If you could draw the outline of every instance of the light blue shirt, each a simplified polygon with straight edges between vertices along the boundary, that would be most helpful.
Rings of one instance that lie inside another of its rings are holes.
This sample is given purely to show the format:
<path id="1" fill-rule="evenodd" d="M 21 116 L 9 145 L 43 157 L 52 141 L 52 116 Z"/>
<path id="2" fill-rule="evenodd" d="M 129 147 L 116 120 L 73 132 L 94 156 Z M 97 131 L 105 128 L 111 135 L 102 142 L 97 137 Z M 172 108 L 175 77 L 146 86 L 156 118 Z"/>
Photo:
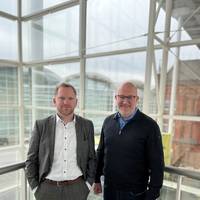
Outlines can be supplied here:
<path id="1" fill-rule="evenodd" d="M 135 115 L 138 109 L 139 108 L 136 108 L 133 113 L 129 116 L 125 118 L 121 116 L 122 115 L 118 112 L 117 114 L 119 118 L 118 119 L 119 124 L 120 126 L 120 130 L 119 134 L 121 134 L 121 131 L 124 127 Z"/>

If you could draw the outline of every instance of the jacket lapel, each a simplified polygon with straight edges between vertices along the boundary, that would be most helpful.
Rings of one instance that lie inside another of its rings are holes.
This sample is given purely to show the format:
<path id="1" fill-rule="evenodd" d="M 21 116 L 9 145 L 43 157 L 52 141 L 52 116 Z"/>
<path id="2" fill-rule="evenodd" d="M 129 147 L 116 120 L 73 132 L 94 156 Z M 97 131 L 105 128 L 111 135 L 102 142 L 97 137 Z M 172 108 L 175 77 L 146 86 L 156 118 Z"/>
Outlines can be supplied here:
<path id="1" fill-rule="evenodd" d="M 49 129 L 48 127 L 49 137 L 49 143 L 50 147 L 49 145 L 50 153 L 50 161 L 51 165 L 53 162 L 54 150 L 55 143 L 55 139 L 56 123 L 56 115 L 53 115 L 50 119 L 48 125 Z"/>
<path id="2" fill-rule="evenodd" d="M 81 155 L 80 157 L 81 153 L 81 147 L 82 131 L 82 127 L 81 118 L 79 116 L 75 115 L 76 119 L 75 120 L 75 128 L 76 132 L 77 146 L 77 160 L 79 167 L 80 165 L 80 161 Z"/>

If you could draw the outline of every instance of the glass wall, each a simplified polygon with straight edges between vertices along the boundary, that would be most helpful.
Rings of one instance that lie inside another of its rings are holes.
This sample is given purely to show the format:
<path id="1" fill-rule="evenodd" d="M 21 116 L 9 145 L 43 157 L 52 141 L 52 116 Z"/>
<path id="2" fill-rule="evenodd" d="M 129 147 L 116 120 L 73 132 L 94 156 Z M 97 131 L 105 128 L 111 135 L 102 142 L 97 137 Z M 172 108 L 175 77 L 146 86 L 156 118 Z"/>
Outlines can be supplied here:
<path id="1" fill-rule="evenodd" d="M 17 1 L 13 1 L 12 7 L 10 1 L 0 2 L 0 42 L 1 46 L 0 55 L 0 149 L 11 148 L 15 145 L 23 156 L 16 157 L 20 160 L 25 157 L 23 144 L 28 145 L 28 140 L 35 120 L 55 113 L 55 109 L 52 103 L 52 98 L 55 86 L 62 81 L 73 83 L 78 92 L 79 103 L 76 112 L 93 120 L 95 125 L 95 133 L 99 135 L 104 118 L 108 115 L 116 111 L 114 96 L 116 87 L 125 80 L 130 80 L 138 87 L 139 99 L 138 107 L 159 122 L 162 133 L 168 133 L 171 138 L 171 143 L 168 147 L 167 152 L 172 152 L 169 163 L 177 166 L 192 167 L 200 169 L 200 161 L 196 162 L 191 159 L 197 160 L 197 155 L 199 151 L 200 95 L 200 78 L 199 67 L 200 53 L 199 30 L 198 19 L 199 15 L 191 5 L 183 4 L 188 8 L 184 10 L 179 3 L 173 4 L 170 17 L 166 19 L 166 1 L 156 3 L 155 22 L 152 22 L 154 33 L 149 32 L 149 15 L 153 10 L 149 11 L 150 4 L 156 1 L 144 0 L 128 1 L 118 0 L 84 0 L 76 1 L 58 0 L 28 1 L 22 0 L 22 19 L 17 14 Z M 146 58 L 150 54 L 152 58 L 152 63 L 147 63 Z M 86 3 L 86 17 L 82 14 Z M 152 35 L 153 33 L 153 43 L 148 42 Z M 182 149 L 188 150 L 183 155 Z M 147 104 L 148 110 L 144 109 Z M 194 156 L 188 157 L 190 153 Z"/>
<path id="2" fill-rule="evenodd" d="M 14 21 L 9 20 L 2 17 L 0 17 L 0 25 L 1 29 L 0 34 L 0 42 L 1 46 L 0 51 L 0 59 L 17 60 L 18 56 L 17 47 L 17 23 Z"/>
<path id="3" fill-rule="evenodd" d="M 101 3 L 97 0 L 88 0 L 87 5 L 88 12 L 87 13 L 87 53 L 93 53 L 97 52 L 108 51 L 146 46 L 147 42 L 147 38 L 145 34 L 148 28 L 148 10 L 149 2 L 148 0 L 144 1 L 138 0 L 133 1 L 131 0 L 126 0 L 125 4 L 123 0 L 101 0 Z M 142 18 L 140 17 L 142 12 Z M 109 7 L 112 6 L 112 9 Z"/>

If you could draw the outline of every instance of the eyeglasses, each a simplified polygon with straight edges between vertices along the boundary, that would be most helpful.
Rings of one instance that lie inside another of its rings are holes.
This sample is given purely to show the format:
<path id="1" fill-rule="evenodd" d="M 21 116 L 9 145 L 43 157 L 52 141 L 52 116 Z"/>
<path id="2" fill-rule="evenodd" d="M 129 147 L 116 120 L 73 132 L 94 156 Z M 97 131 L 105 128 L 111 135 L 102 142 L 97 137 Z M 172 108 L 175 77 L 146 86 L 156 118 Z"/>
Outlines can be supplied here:
<path id="1" fill-rule="evenodd" d="M 138 96 L 131 95 L 127 96 L 123 95 L 116 95 L 116 97 L 117 97 L 122 101 L 124 101 L 126 99 L 129 101 L 131 101 L 137 97 Z"/>

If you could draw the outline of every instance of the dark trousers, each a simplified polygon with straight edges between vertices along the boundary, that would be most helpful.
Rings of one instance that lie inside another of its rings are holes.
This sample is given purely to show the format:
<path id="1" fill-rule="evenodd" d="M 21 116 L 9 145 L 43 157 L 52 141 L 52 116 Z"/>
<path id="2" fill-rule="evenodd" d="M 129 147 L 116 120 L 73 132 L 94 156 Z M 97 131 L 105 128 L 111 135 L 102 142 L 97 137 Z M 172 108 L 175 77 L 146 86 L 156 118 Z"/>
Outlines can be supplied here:
<path id="1" fill-rule="evenodd" d="M 104 200 L 144 200 L 145 198 L 145 192 L 139 193 L 135 193 L 132 191 L 127 191 L 119 190 L 109 187 L 105 186 L 104 189 Z"/>
<path id="2" fill-rule="evenodd" d="M 41 183 L 35 193 L 35 196 L 36 200 L 86 200 L 89 193 L 89 189 L 84 180 L 80 180 L 79 182 L 68 185 L 56 186 L 58 185 L 53 185 L 45 181 Z"/>

